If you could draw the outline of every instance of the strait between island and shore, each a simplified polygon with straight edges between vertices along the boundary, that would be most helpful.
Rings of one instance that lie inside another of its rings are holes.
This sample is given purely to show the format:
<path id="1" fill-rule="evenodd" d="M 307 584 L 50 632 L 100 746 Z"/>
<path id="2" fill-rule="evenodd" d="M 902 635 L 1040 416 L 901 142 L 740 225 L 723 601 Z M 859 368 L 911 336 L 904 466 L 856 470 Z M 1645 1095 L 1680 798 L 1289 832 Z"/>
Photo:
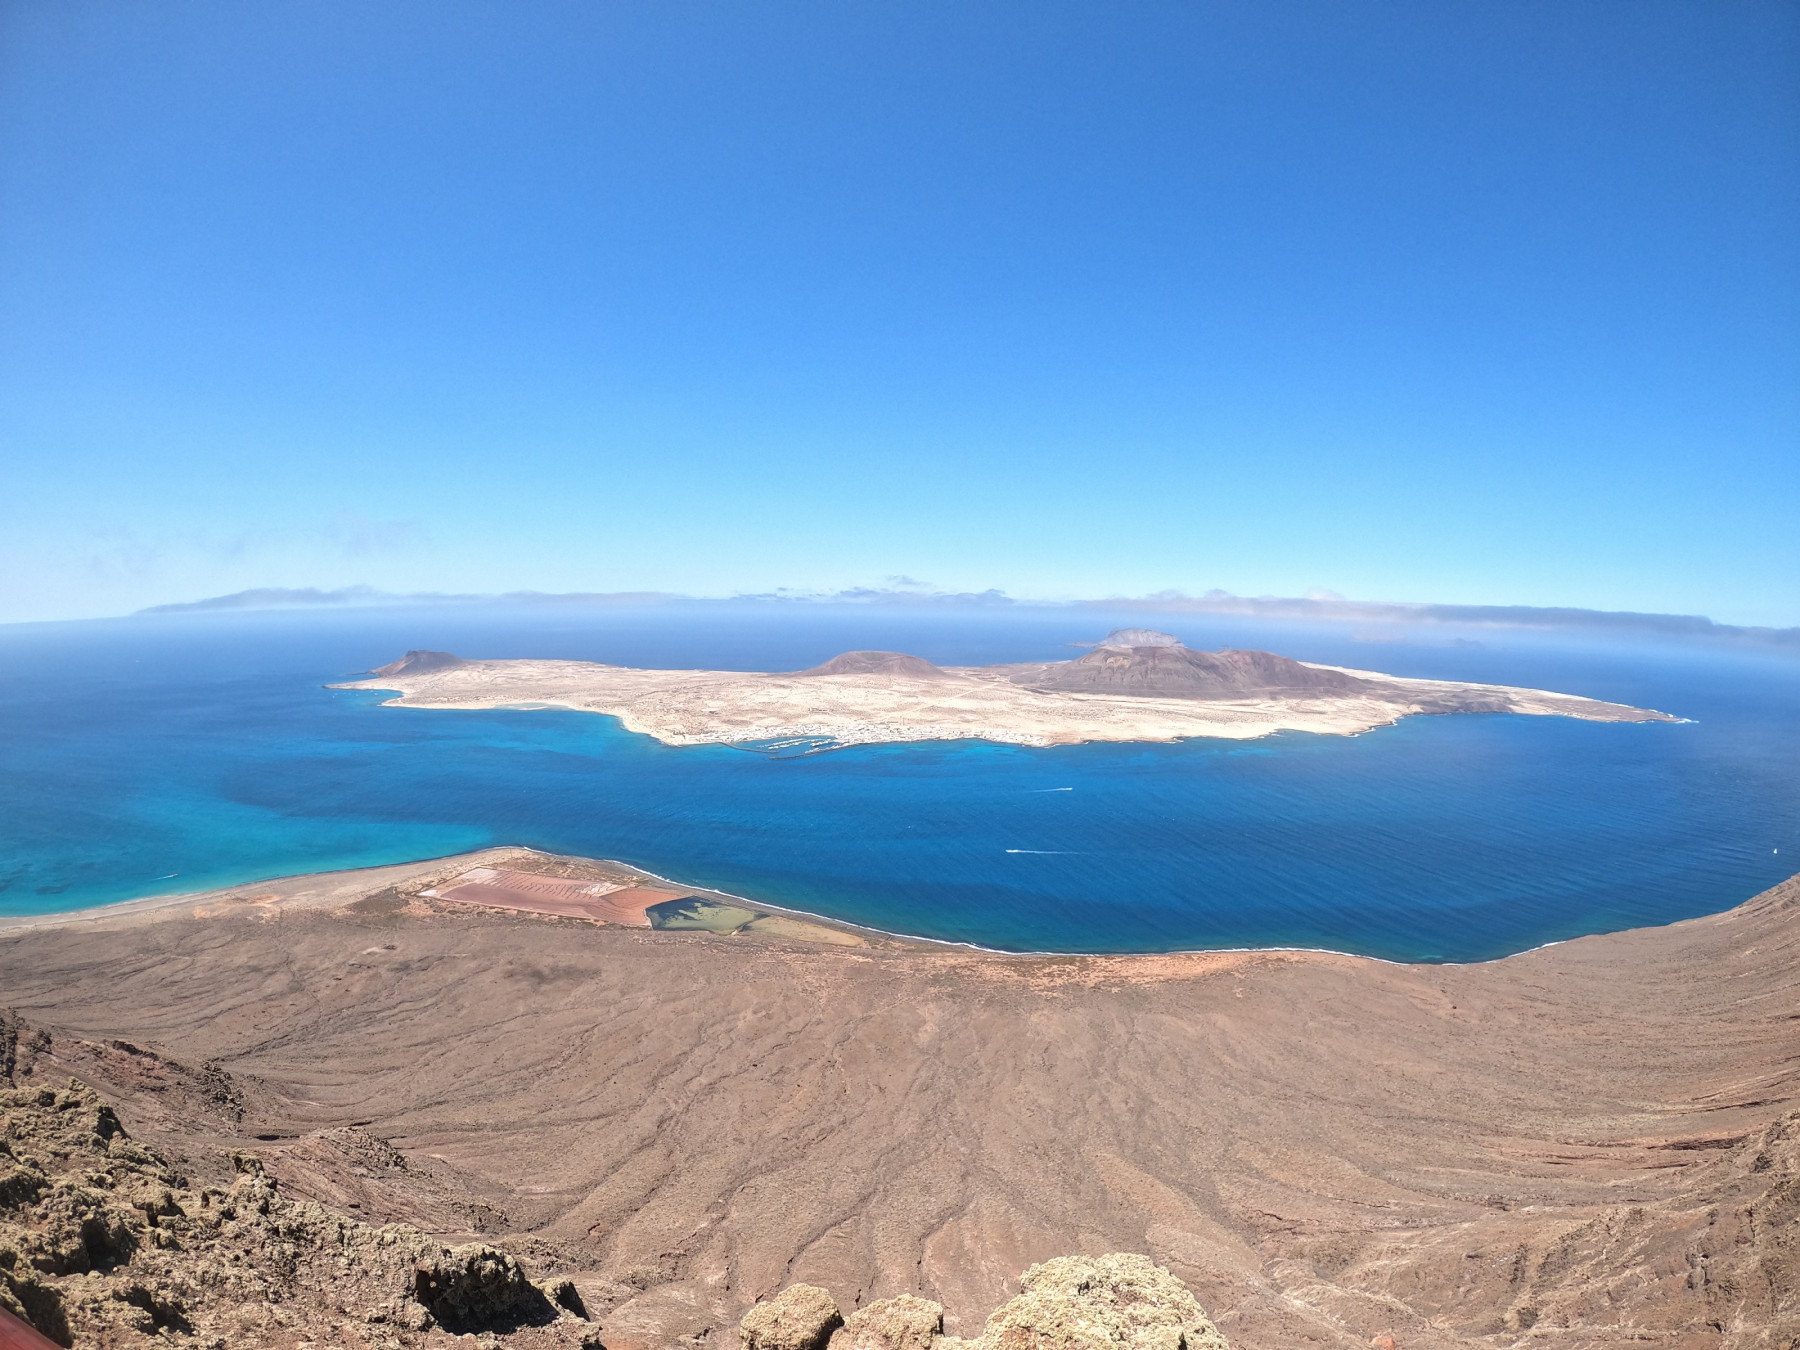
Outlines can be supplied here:
<path id="1" fill-rule="evenodd" d="M 323 874 L 66 915 L 10 920 L 0 931 L 7 1076 L 20 1089 L 81 1079 L 111 1103 L 128 1134 L 199 1185 L 254 1165 L 288 1197 L 372 1224 L 403 1221 L 442 1241 L 482 1241 L 568 1286 L 611 1348 L 718 1344 L 751 1303 L 797 1281 L 823 1286 L 843 1309 L 904 1293 L 942 1302 L 948 1331 L 972 1333 L 1032 1262 L 1069 1254 L 1142 1251 L 1187 1282 L 1233 1347 L 1788 1347 L 1800 1333 L 1799 877 L 1718 916 L 1571 941 L 1482 964 L 1411 966 L 1322 952 L 1254 951 L 1103 957 L 1004 955 L 892 937 L 686 888 L 615 863 L 498 849 L 430 863 Z M 575 1345 L 555 1325 L 519 1328 L 508 1345 Z M 78 1292 L 83 1274 L 33 1277 Z M 270 1321 L 254 1343 L 287 1344 Z"/>
<path id="2" fill-rule="evenodd" d="M 1410 965 L 1293 948 L 1094 956 L 1002 953 L 857 927 L 687 886 L 624 864 L 515 848 L 0 921 L 0 1073 L 11 1171 L 0 1176 L 0 1337 L 7 1308 L 77 1344 L 450 1346 L 466 1331 L 524 1350 L 717 1345 L 743 1323 L 747 1350 L 821 1350 L 837 1309 L 861 1310 L 831 1350 L 992 1350 L 1063 1343 L 1041 1318 L 1158 1301 L 1132 1346 L 1791 1348 L 1800 1335 L 1800 1114 L 1795 1113 L 1796 878 L 1729 912 L 1665 927 L 1593 936 L 1475 965 Z M 1192 652 L 1166 633 L 1120 629 L 1072 661 L 942 669 L 911 655 L 858 650 L 792 673 L 636 669 L 414 651 L 348 687 L 435 709 L 558 706 L 615 717 L 668 744 L 800 749 L 969 737 L 1016 744 L 1355 733 L 1419 714 L 1512 713 L 1610 722 L 1673 722 L 1665 713 L 1548 691 L 1420 680 L 1231 650 Z M 1077 1303 L 1039 1312 L 1018 1341 L 1021 1271 L 1068 1281 Z"/>

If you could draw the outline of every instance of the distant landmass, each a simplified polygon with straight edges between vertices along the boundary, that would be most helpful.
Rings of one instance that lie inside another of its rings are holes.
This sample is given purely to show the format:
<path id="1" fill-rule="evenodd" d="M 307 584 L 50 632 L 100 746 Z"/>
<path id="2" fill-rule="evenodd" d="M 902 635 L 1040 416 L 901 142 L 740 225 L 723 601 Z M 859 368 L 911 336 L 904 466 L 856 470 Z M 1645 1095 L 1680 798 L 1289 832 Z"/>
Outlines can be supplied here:
<path id="1" fill-rule="evenodd" d="M 575 606 L 650 604 L 673 602 L 686 598 L 675 594 L 659 592 L 575 593 L 518 592 L 491 594 L 428 592 L 396 593 L 362 585 L 331 589 L 311 588 L 256 588 L 193 601 L 161 604 L 135 611 L 140 616 L 209 612 L 370 607 L 413 605 L 542 605 Z"/>
<path id="2" fill-rule="evenodd" d="M 1196 597 L 1177 593 L 1058 602 L 1020 601 L 996 590 L 957 593 L 862 588 L 818 593 L 773 592 L 717 598 L 688 597 L 665 592 L 555 593 L 527 591 L 490 594 L 384 592 L 366 585 L 340 588 L 260 588 L 192 601 L 163 604 L 136 611 L 140 615 L 350 607 L 464 605 L 571 608 L 695 604 L 856 604 L 897 606 L 1055 609 L 1238 615 L 1253 617 L 1391 625 L 1429 625 L 1539 629 L 1741 643 L 1800 650 L 1800 627 L 1775 628 L 1721 624 L 1703 616 L 1561 607 L 1470 605 L 1356 601 L 1335 597 L 1242 597 L 1217 589 Z"/>
<path id="3" fill-rule="evenodd" d="M 459 709 L 552 706 L 617 716 L 625 727 L 671 744 L 809 744 L 817 748 L 867 743 L 965 739 L 1043 746 L 1090 741 L 1155 741 L 1197 737 L 1248 739 L 1287 729 L 1349 736 L 1417 714 L 1512 713 L 1619 722 L 1675 721 L 1665 713 L 1548 691 L 1400 677 L 1304 662 L 1261 650 L 1194 651 L 1166 632 L 1118 629 L 1076 661 L 941 668 L 918 656 L 888 651 L 850 651 L 805 671 L 778 673 L 643 669 L 559 660 L 467 660 L 446 652 L 415 650 L 371 673 L 371 678 L 335 687 L 399 691 L 391 706 Z"/>
<path id="4" fill-rule="evenodd" d="M 1146 628 L 1119 628 L 1112 631 L 1101 642 L 1092 645 L 1104 648 L 1130 649 L 1140 647 L 1154 647 L 1161 646 L 1178 647 L 1184 645 L 1170 634 Z"/>

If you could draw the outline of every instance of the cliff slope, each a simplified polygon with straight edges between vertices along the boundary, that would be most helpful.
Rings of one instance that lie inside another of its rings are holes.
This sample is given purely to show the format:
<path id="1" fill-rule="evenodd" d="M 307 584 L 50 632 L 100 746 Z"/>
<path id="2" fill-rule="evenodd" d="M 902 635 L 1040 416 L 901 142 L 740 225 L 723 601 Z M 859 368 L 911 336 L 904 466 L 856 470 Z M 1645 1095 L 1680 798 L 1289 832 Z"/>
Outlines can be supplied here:
<path id="1" fill-rule="evenodd" d="M 421 893 L 464 862 L 283 882 L 126 915 L 0 930 L 0 984 L 22 1017 L 12 1070 L 21 1089 L 64 1091 L 72 1074 L 104 1091 L 135 1145 L 160 1152 L 194 1195 L 239 1184 L 230 1155 L 251 1153 L 290 1200 L 418 1230 L 446 1249 L 483 1241 L 531 1262 L 532 1278 L 571 1278 L 610 1347 L 703 1345 L 759 1300 L 797 1282 L 825 1288 L 845 1313 L 904 1293 L 944 1307 L 946 1335 L 975 1336 L 1027 1266 L 1067 1255 L 1138 1251 L 1183 1280 L 1237 1350 L 1371 1346 L 1786 1350 L 1800 1330 L 1800 886 L 1790 882 L 1729 913 L 1662 928 L 1583 939 L 1480 966 L 1407 967 L 1327 954 L 1280 952 L 1125 958 L 1012 958 L 875 940 L 855 949 L 770 937 L 635 929 L 440 904 Z M 578 866 L 518 853 L 505 866 Z"/>

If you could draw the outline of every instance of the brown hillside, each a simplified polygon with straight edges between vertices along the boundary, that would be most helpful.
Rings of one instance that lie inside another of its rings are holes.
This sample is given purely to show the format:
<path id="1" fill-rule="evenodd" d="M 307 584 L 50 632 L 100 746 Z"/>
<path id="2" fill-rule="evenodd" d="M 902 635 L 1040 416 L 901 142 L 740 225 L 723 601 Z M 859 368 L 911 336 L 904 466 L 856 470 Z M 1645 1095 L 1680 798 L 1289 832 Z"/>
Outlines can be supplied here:
<path id="1" fill-rule="evenodd" d="M 822 664 L 798 673 L 809 676 L 848 675 L 892 675 L 936 679 L 946 678 L 940 668 L 920 657 L 896 652 L 872 650 L 859 650 L 842 653 Z"/>
<path id="2" fill-rule="evenodd" d="M 254 1153 L 288 1198 L 416 1227 L 444 1246 L 486 1241 L 572 1280 L 610 1348 L 724 1345 L 750 1304 L 796 1282 L 824 1287 L 843 1311 L 906 1293 L 944 1305 L 947 1332 L 972 1336 L 1034 1261 L 1139 1251 L 1186 1283 L 1236 1350 L 1515 1350 L 1788 1350 L 1800 1330 L 1800 881 L 1712 919 L 1574 941 L 1484 965 L 1411 967 L 1325 954 L 1282 952 L 1119 958 L 1006 957 L 880 939 L 849 950 L 784 939 L 654 931 L 451 905 L 419 895 L 447 873 L 437 864 L 287 882 L 100 920 L 0 929 L 0 986 L 24 1019 L 14 1075 L 22 1088 L 80 1077 L 108 1092 L 128 1133 L 200 1184 L 231 1185 L 231 1151 Z M 482 864 L 583 875 L 588 863 L 495 851 Z"/>
<path id="3" fill-rule="evenodd" d="M 1342 672 L 1318 669 L 1270 652 L 1249 650 L 1195 651 L 1184 647 L 1159 645 L 1128 648 L 1101 647 L 1076 660 L 1038 668 L 1015 679 L 1035 689 L 1149 697 L 1218 699 L 1289 694 L 1300 696 L 1338 696 L 1374 692 L 1374 685 Z"/>
<path id="4" fill-rule="evenodd" d="M 403 674 L 419 674 L 462 666 L 468 664 L 464 659 L 449 653 L 420 649 L 407 651 L 400 659 L 375 669 L 372 673 L 377 676 L 395 676 Z"/>

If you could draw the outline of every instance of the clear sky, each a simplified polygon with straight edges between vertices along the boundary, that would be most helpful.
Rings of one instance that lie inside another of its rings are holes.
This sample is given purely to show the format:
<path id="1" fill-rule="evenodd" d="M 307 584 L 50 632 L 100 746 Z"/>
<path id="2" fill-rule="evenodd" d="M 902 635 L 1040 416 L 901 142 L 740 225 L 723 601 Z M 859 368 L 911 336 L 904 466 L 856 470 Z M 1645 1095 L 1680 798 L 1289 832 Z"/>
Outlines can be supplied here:
<path id="1" fill-rule="evenodd" d="M 1132 2 L 821 0 L 812 3 L 40 0 L 0 6 L 0 620 L 104 614 L 250 587 L 369 584 L 389 590 L 670 590 L 701 594 L 918 582 L 1044 598 L 1182 590 L 1657 609 L 1749 623 L 1800 624 L 1800 5 L 1709 0 Z"/>

